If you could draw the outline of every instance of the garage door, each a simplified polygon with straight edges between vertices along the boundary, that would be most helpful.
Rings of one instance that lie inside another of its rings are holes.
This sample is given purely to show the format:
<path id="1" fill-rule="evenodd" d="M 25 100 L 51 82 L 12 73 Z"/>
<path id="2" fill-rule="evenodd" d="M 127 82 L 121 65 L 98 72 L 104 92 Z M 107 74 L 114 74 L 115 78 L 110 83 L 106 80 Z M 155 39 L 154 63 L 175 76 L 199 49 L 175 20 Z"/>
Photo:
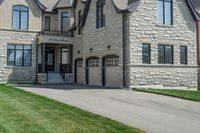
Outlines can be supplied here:
<path id="1" fill-rule="evenodd" d="M 83 84 L 84 80 L 84 72 L 83 65 L 83 61 L 81 60 L 82 61 L 77 61 L 76 67 L 78 68 L 76 68 L 77 74 L 77 78 L 76 76 L 77 80 L 76 78 L 77 82 L 78 83 Z"/>
<path id="2" fill-rule="evenodd" d="M 104 78 L 105 82 L 105 86 L 115 87 L 119 87 L 121 86 L 120 75 L 119 59 L 120 58 L 107 58 L 109 59 L 105 59 L 105 80 Z"/>
<path id="3" fill-rule="evenodd" d="M 88 60 L 88 84 L 91 85 L 95 85 L 93 86 L 100 85 L 101 85 L 101 77 L 99 65 L 99 59 L 91 59 L 93 60 Z"/>

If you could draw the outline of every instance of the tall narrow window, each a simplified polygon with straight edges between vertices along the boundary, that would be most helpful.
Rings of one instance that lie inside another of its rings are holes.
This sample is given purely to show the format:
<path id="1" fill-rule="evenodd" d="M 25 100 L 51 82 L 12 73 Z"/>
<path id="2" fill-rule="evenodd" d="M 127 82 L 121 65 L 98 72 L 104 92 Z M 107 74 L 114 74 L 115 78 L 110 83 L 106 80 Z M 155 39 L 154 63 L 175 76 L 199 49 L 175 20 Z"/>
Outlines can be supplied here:
<path id="1" fill-rule="evenodd" d="M 13 10 L 12 13 L 13 11 L 12 25 L 13 29 L 19 29 L 26 30 L 28 29 L 29 15 L 29 8 L 24 6 L 18 5 L 17 6 L 13 6 Z"/>
<path id="2" fill-rule="evenodd" d="M 150 64 L 150 44 L 142 44 L 142 63 L 145 64 Z"/>
<path id="3" fill-rule="evenodd" d="M 66 32 L 68 29 L 68 16 L 69 18 L 68 14 L 69 16 L 68 12 L 63 12 L 61 15 L 61 30 L 62 32 Z"/>
<path id="4" fill-rule="evenodd" d="M 79 36 L 81 33 L 81 29 L 80 25 L 82 18 L 82 12 L 81 9 L 78 13 L 78 32 Z"/>
<path id="5" fill-rule="evenodd" d="M 187 65 L 187 47 L 185 46 L 181 46 L 180 49 L 180 64 L 184 64 Z"/>
<path id="6" fill-rule="evenodd" d="M 158 45 L 158 63 L 161 64 L 173 64 L 173 46 L 167 45 Z"/>
<path id="7" fill-rule="evenodd" d="M 44 30 L 49 31 L 50 31 L 50 17 L 45 17 L 44 20 Z"/>
<path id="8" fill-rule="evenodd" d="M 173 24 L 172 19 L 173 18 L 172 15 L 173 17 L 172 11 L 173 9 L 172 4 L 172 0 L 157 0 L 157 22 L 158 24 L 171 25 Z"/>
<path id="9" fill-rule="evenodd" d="M 105 13 L 104 12 L 105 0 L 98 0 L 97 3 L 97 8 L 96 15 L 97 13 L 96 22 L 96 27 L 99 28 L 106 26 L 105 25 Z"/>
<path id="10" fill-rule="evenodd" d="M 31 65 L 31 52 L 32 54 L 31 49 L 32 49 L 31 46 L 25 45 L 9 45 L 11 44 L 7 45 L 7 66 L 25 67 L 30 67 Z"/>

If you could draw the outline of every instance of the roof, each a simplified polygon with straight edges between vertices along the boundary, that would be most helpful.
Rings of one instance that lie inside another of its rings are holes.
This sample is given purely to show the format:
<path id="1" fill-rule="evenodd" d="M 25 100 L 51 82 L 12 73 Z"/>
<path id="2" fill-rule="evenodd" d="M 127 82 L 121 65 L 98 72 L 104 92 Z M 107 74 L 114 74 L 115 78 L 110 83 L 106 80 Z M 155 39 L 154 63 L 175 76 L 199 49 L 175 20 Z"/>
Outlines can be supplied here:
<path id="1" fill-rule="evenodd" d="M 72 5 L 72 0 L 59 0 L 55 6 L 54 5 L 54 9 L 63 8 L 67 7 L 71 7 Z"/>
<path id="2" fill-rule="evenodd" d="M 36 0 L 38 1 L 44 6 L 46 7 L 45 11 L 53 11 L 54 6 L 57 4 L 58 0 Z"/>

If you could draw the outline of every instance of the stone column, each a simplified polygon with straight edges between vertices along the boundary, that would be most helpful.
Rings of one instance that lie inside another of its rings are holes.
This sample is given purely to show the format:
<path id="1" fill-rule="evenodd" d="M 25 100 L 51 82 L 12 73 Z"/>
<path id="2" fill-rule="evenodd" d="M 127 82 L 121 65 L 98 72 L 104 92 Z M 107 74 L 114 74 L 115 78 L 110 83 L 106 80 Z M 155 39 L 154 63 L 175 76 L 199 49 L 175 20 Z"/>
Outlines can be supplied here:
<path id="1" fill-rule="evenodd" d="M 41 49 L 42 53 L 41 56 L 42 54 L 42 62 L 41 60 L 42 68 L 42 73 L 45 73 L 46 64 L 45 60 L 46 56 L 45 58 L 46 55 L 45 54 L 46 44 L 42 44 L 42 51 Z"/>

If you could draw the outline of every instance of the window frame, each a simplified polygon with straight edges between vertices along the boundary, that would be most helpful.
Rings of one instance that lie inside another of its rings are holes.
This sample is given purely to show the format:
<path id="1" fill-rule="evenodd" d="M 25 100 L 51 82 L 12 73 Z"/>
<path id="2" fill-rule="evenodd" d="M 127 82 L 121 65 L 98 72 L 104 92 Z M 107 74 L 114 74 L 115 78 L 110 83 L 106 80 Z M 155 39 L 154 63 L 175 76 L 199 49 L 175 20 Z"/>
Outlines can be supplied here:
<path id="1" fill-rule="evenodd" d="M 46 31 L 50 31 L 51 29 L 51 17 L 49 16 L 45 16 L 44 19 L 44 30 Z M 49 19 L 49 27 L 48 25 L 49 29 L 45 29 L 45 23 L 46 19 Z"/>
<path id="2" fill-rule="evenodd" d="M 106 23 L 106 22 L 105 13 L 104 15 L 105 10 L 104 6 L 106 5 L 106 1 L 104 0 L 98 0 L 96 4 L 96 28 L 98 29 L 104 27 L 105 27 Z M 100 9 L 100 13 L 98 12 Z M 99 23 L 100 20 L 100 25 Z"/>
<path id="3" fill-rule="evenodd" d="M 180 46 L 180 63 L 182 65 L 188 65 L 188 47 L 186 46 Z M 185 47 L 183 48 L 185 48 L 184 51 L 185 54 L 184 55 L 185 60 L 186 58 L 185 63 L 182 63 L 182 59 L 181 58 L 182 58 L 181 54 L 182 56 L 181 52 L 181 48 Z"/>
<path id="4" fill-rule="evenodd" d="M 13 5 L 12 8 L 12 29 L 19 30 L 28 30 L 29 28 L 29 7 L 22 5 Z M 21 20 L 22 14 L 21 16 L 22 12 L 26 12 L 27 14 L 27 25 L 26 23 L 27 27 L 26 29 L 22 29 L 21 26 Z M 19 23 L 18 28 L 14 28 L 14 22 L 13 24 L 14 20 L 13 22 L 14 18 L 14 13 L 15 11 L 19 12 Z M 24 7 L 28 10 L 26 11 L 21 10 L 21 7 Z M 18 7 L 16 6 L 20 7 L 20 10 L 13 9 L 15 8 L 13 7 Z"/>
<path id="5" fill-rule="evenodd" d="M 69 22 L 69 12 L 62 12 L 61 15 L 61 31 L 62 33 L 67 31 L 64 31 L 63 26 L 63 21 L 66 17 Z M 64 14 L 67 13 L 67 16 L 63 16 L 63 14 Z M 67 26 L 67 28 L 68 28 L 68 27 Z"/>
<path id="6" fill-rule="evenodd" d="M 172 45 L 158 44 L 158 64 L 166 64 L 173 65 L 174 63 L 174 46 Z M 171 54 L 172 58 L 172 63 L 166 63 L 166 47 L 169 46 L 170 46 L 172 50 L 171 53 L 172 51 L 172 56 Z M 164 59 L 162 63 L 160 62 L 159 61 L 159 46 L 163 46 L 164 50 L 163 57 L 164 55 L 163 59 Z"/>
<path id="7" fill-rule="evenodd" d="M 146 43 L 142 43 L 142 64 L 151 64 L 151 44 Z M 149 63 L 143 62 L 143 47 L 144 45 L 148 46 L 148 62 Z"/>
<path id="8" fill-rule="evenodd" d="M 80 25 L 82 18 L 82 10 L 79 10 L 78 15 L 78 35 L 82 34 L 81 33 L 81 29 Z"/>
<path id="9" fill-rule="evenodd" d="M 24 67 L 29 68 L 27 67 L 32 67 L 32 46 L 31 45 L 17 44 L 7 44 L 7 60 L 6 65 L 9 67 Z M 21 66 L 17 66 L 16 63 L 16 51 L 20 51 L 18 50 L 22 51 L 22 65 Z M 13 65 L 8 65 L 8 57 L 9 59 L 8 52 L 9 50 L 13 50 L 14 52 L 14 60 Z M 24 56 L 25 57 L 24 55 L 25 51 L 29 51 L 30 53 L 30 66 L 26 66 L 24 65 L 25 63 L 24 64 L 25 60 Z M 9 49 L 8 47 L 9 45 L 11 46 L 15 46 L 14 47 L 13 49 Z M 23 48 L 21 49 L 17 49 L 16 47 L 18 46 L 22 46 Z M 25 46 L 29 46 L 30 48 L 31 49 L 26 49 L 24 48 Z"/>
<path id="10" fill-rule="evenodd" d="M 157 0 L 156 3 L 157 1 L 157 6 L 158 4 L 158 1 L 162 1 L 163 3 L 163 15 L 162 18 L 163 16 L 162 21 L 164 22 L 160 23 L 159 24 L 158 15 L 158 6 L 157 7 L 157 24 L 162 25 L 173 25 L 173 0 Z M 165 17 L 165 2 L 169 2 L 170 1 L 171 7 L 171 11 L 170 9 L 171 13 L 170 11 L 171 15 L 171 20 L 170 18 L 171 23 L 170 24 L 166 24 Z"/>

